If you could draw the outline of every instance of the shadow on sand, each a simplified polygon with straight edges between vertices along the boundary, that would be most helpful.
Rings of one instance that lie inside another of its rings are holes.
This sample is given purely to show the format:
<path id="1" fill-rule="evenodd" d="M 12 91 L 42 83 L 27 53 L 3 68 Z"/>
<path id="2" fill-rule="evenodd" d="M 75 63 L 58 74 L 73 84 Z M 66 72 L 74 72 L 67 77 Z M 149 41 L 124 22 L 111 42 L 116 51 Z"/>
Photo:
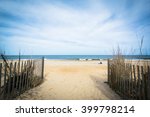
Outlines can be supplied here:
<path id="1" fill-rule="evenodd" d="M 90 76 L 95 85 L 95 87 L 109 99 L 112 100 L 117 100 L 121 99 L 109 86 L 107 83 L 104 82 L 106 82 L 105 79 L 95 76 L 92 75 Z"/>

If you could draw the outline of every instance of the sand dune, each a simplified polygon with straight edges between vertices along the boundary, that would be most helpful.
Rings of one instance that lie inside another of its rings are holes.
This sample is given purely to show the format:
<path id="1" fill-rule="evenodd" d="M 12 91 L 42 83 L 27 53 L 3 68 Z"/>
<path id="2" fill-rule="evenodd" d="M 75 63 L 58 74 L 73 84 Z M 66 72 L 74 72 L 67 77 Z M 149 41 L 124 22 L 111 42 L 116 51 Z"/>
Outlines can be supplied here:
<path id="1" fill-rule="evenodd" d="M 51 100 L 61 99 L 64 100 L 71 100 L 69 99 L 76 100 L 83 100 L 81 99 L 90 100 L 88 99 L 93 100 L 114 99 L 120 99 L 120 98 L 116 93 L 112 91 L 106 83 L 103 82 L 107 81 L 107 61 L 103 61 L 102 60 L 103 64 L 99 64 L 98 65 L 99 61 L 85 61 L 65 60 L 46 60 L 45 63 L 45 79 L 43 83 L 39 86 L 27 91 L 23 94 L 20 96 L 16 98 L 19 99 L 35 99 L 46 100 L 44 99 Z"/>

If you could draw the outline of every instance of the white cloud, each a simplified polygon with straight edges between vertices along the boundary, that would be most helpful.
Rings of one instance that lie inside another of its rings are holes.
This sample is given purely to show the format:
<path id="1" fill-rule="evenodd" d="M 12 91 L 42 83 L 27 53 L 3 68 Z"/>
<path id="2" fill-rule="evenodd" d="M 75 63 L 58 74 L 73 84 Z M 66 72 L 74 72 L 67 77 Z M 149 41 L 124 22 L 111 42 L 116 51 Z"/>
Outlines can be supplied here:
<path id="1" fill-rule="evenodd" d="M 136 43 L 136 34 L 128 24 L 130 22 L 124 17 L 120 17 L 121 15 L 119 13 L 114 15 L 114 19 L 110 17 L 114 14 L 114 9 L 113 12 L 103 2 L 103 4 L 96 0 L 95 2 L 88 1 L 89 7 L 84 9 L 80 9 L 74 8 L 62 3 L 52 4 L 48 2 L 45 2 L 33 4 L 26 3 L 25 5 L 15 2 L 4 2 L 5 6 L 0 5 L 0 8 L 22 19 L 21 21 L 12 21 L 7 19 L 3 19 L 3 23 L 4 22 L 8 24 L 13 27 L 5 28 L 0 28 L 1 33 L 7 32 L 13 35 L 9 37 L 12 43 L 17 44 L 13 47 L 17 52 L 17 49 L 21 48 L 24 50 L 29 47 L 33 50 L 34 54 L 44 54 L 42 53 L 49 54 L 85 54 L 91 52 L 88 54 L 112 54 L 107 50 L 118 44 L 122 45 L 127 48 L 133 45 L 133 43 Z M 31 53 L 26 51 L 25 55 L 26 54 Z M 8 38 L 7 36 L 3 38 Z M 105 52 L 108 51 L 108 53 Z"/>

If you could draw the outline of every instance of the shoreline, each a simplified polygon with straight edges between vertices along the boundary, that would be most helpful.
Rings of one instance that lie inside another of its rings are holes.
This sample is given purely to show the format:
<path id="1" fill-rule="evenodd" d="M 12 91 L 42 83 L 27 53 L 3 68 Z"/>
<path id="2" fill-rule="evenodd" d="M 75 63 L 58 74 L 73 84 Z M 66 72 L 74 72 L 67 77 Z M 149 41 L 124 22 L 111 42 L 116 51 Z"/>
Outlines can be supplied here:
<path id="1" fill-rule="evenodd" d="M 43 56 L 45 59 L 52 60 L 88 60 L 86 61 L 91 60 L 102 60 L 113 59 L 114 55 L 20 55 L 21 60 L 25 60 L 24 59 L 26 60 L 33 59 L 31 60 L 36 59 L 34 60 L 38 59 L 42 59 Z M 123 55 L 125 59 L 132 60 L 148 60 L 150 59 L 150 55 Z M 19 55 L 5 55 L 6 59 L 9 60 L 17 60 L 19 59 Z M 0 59 L 1 60 L 2 60 L 1 56 Z"/>
<path id="2" fill-rule="evenodd" d="M 62 60 L 60 61 L 65 60 L 65 61 L 67 60 L 71 61 L 69 60 L 74 60 L 78 61 L 76 60 L 81 61 L 92 61 L 105 60 L 109 60 L 107 59 L 111 60 L 114 58 L 111 58 L 101 59 L 102 58 L 98 59 L 92 58 L 88 59 L 86 58 L 82 59 L 84 58 L 70 59 L 64 59 L 66 58 L 62 59 L 56 59 L 44 58 L 44 60 L 59 60 L 57 61 Z M 21 58 L 20 60 L 38 60 L 43 58 Z M 135 59 L 137 58 L 131 59 L 126 59 L 126 58 L 123 60 L 144 60 L 144 61 L 146 60 L 150 60 L 150 58 L 142 59 Z M 18 60 L 20 59 L 6 59 L 9 60 Z M 0 62 L 2 60 L 4 60 L 0 58 Z"/>

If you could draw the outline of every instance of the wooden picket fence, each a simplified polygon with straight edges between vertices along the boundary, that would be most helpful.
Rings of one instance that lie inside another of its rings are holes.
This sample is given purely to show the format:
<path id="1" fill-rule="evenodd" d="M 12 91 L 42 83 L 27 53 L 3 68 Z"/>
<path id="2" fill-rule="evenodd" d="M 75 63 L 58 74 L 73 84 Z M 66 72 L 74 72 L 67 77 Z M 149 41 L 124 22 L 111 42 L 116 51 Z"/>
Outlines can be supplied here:
<path id="1" fill-rule="evenodd" d="M 145 66 L 141 65 L 133 65 L 129 63 L 125 63 L 121 66 L 113 64 L 113 60 L 108 60 L 108 83 L 110 87 L 120 95 L 123 99 L 140 100 L 149 100 L 150 98 L 150 67 L 149 65 Z"/>
<path id="2" fill-rule="evenodd" d="M 40 60 L 24 60 L 20 61 L 12 62 L 5 64 L 7 63 L 0 63 L 0 99 L 4 100 L 7 99 L 13 99 L 23 93 L 27 90 L 28 90 L 38 85 L 43 81 L 44 75 L 44 58 Z M 40 73 L 37 76 L 36 72 Z M 41 64 L 36 64 L 39 63 Z"/>

